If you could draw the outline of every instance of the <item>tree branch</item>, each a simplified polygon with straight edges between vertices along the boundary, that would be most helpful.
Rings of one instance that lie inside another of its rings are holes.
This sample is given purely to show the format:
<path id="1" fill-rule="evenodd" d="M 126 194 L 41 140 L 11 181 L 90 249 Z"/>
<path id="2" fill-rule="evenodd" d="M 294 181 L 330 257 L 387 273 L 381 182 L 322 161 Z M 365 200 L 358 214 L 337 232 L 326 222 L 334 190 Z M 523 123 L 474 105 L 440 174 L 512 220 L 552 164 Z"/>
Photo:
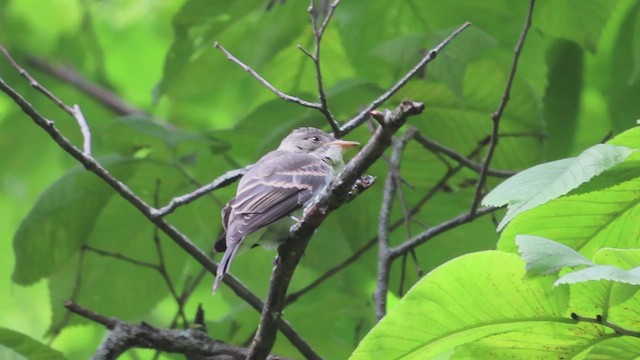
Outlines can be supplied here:
<path id="1" fill-rule="evenodd" d="M 71 301 L 66 301 L 65 306 L 69 311 L 101 324 L 111 331 L 109 335 L 101 344 L 91 359 L 96 360 L 109 360 L 117 358 L 128 349 L 137 348 L 148 348 L 170 353 L 177 353 L 184 354 L 188 358 L 192 356 L 207 357 L 207 359 L 245 359 L 248 351 L 246 349 L 228 345 L 222 342 L 211 339 L 202 327 L 192 328 L 187 330 L 159 329 L 145 323 L 138 325 L 122 321 L 116 318 L 110 318 L 82 307 Z M 267 359 L 275 360 L 284 358 L 270 354 Z"/>
<path id="2" fill-rule="evenodd" d="M 500 208 L 490 207 L 484 207 L 479 209 L 473 214 L 467 212 L 452 219 L 439 224 L 426 230 L 409 240 L 395 247 L 390 249 L 390 254 L 394 259 L 404 254 L 409 252 L 416 247 L 426 242 L 432 238 L 448 230 L 469 222 L 481 216 L 497 211 Z"/>
<path id="3" fill-rule="evenodd" d="M 531 25 L 531 21 L 535 3 L 535 0 L 530 0 L 528 11 L 521 35 L 514 50 L 514 56 L 511 68 L 503 96 L 498 108 L 491 116 L 492 122 L 492 132 L 489 145 L 489 148 L 481 169 L 479 178 L 475 189 L 475 193 L 470 212 L 471 214 L 475 214 L 479 206 L 483 196 L 483 189 L 486 182 L 489 167 L 499 140 L 499 132 L 500 120 L 510 98 L 510 92 L 515 76 L 520 55 L 529 29 Z"/>
<path id="4" fill-rule="evenodd" d="M 314 13 L 315 8 L 314 6 L 315 0 L 310 0 L 308 11 L 310 15 L 310 19 L 314 32 L 314 50 L 313 55 L 305 50 L 299 45 L 298 46 L 303 52 L 309 56 L 314 64 L 319 97 L 321 107 L 318 110 L 324 115 L 332 129 L 335 136 L 340 136 L 340 128 L 335 118 L 329 109 L 323 82 L 322 77 L 320 58 L 320 44 L 325 31 L 334 13 L 335 9 L 341 0 L 336 0 L 329 5 L 328 12 L 323 20 L 322 24 L 318 28 L 316 21 L 316 17 Z"/>
<path id="5" fill-rule="evenodd" d="M 359 113 L 353 118 L 345 123 L 340 129 L 340 136 L 348 133 L 363 123 L 369 116 L 371 111 L 374 110 L 392 96 L 400 89 L 419 71 L 427 64 L 434 59 L 445 46 L 471 24 L 469 22 L 465 22 L 434 48 L 429 51 L 418 63 L 387 91 L 376 99 L 368 106 Z"/>
<path id="6" fill-rule="evenodd" d="M 240 178 L 249 170 L 250 165 L 242 168 L 229 171 L 220 176 L 210 183 L 199 188 L 187 194 L 173 198 L 168 204 L 161 208 L 157 209 L 152 209 L 151 215 L 154 217 L 163 217 L 175 211 L 179 207 L 188 204 L 202 196 L 212 191 L 222 188 L 231 184 Z"/>
<path id="7" fill-rule="evenodd" d="M 212 46 L 218 49 L 230 60 L 238 65 L 247 72 L 255 78 L 267 88 L 284 100 L 289 102 L 293 102 L 305 107 L 317 109 L 321 109 L 322 105 L 318 103 L 314 103 L 303 100 L 297 97 L 292 96 L 285 93 L 279 90 L 260 75 L 254 70 L 234 56 L 232 54 L 216 41 Z"/>
<path id="8" fill-rule="evenodd" d="M 415 140 L 429 150 L 447 155 L 450 158 L 462 165 L 474 171 L 479 172 L 482 170 L 483 165 L 463 156 L 454 150 L 438 143 L 425 137 L 421 133 L 417 132 L 414 137 Z M 516 171 L 503 170 L 487 169 L 487 175 L 490 176 L 499 177 L 503 178 L 512 176 L 516 174 Z"/>
<path id="9" fill-rule="evenodd" d="M 390 252 L 389 244 L 390 220 L 391 212 L 398 184 L 397 180 L 403 152 L 410 139 L 415 135 L 417 129 L 413 128 L 408 131 L 399 139 L 394 137 L 393 142 L 391 158 L 389 162 L 389 170 L 385 184 L 381 209 L 378 224 L 378 261 L 377 284 L 374 296 L 376 307 L 376 318 L 378 321 L 382 319 L 386 312 L 386 300 L 388 288 L 390 267 L 392 258 Z"/>
<path id="10" fill-rule="evenodd" d="M 54 103 L 61 109 L 73 117 L 76 121 L 80 129 L 83 139 L 83 152 L 90 157 L 91 154 L 91 134 L 88 125 L 80 108 L 77 104 L 71 107 L 67 105 L 33 78 L 29 73 L 16 62 L 5 48 L 0 43 L 0 50 L 19 74 L 29 81 L 30 85 Z"/>

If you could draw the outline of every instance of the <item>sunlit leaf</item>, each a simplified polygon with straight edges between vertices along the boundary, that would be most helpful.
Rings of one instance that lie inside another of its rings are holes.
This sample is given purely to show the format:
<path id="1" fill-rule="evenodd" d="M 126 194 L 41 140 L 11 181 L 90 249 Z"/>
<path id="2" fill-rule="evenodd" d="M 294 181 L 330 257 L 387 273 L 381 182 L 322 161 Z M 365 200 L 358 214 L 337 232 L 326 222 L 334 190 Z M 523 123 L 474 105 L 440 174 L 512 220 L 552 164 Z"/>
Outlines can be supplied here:
<path id="1" fill-rule="evenodd" d="M 596 265 L 584 269 L 568 273 L 564 275 L 555 282 L 554 285 L 571 284 L 580 282 L 604 280 L 616 281 L 634 285 L 640 285 L 640 267 L 626 271 L 617 267 L 609 265 Z"/>
<path id="2" fill-rule="evenodd" d="M 534 208 L 562 195 L 566 194 L 605 170 L 609 169 L 622 162 L 633 150 L 629 148 L 602 144 L 598 144 L 586 150 L 576 158 L 563 159 L 535 166 L 521 172 L 505 181 L 495 188 L 483 199 L 482 204 L 490 206 L 497 206 L 508 205 L 507 213 L 498 226 L 499 231 L 518 214 Z"/>
<path id="3" fill-rule="evenodd" d="M 560 288 L 552 289 L 551 278 L 540 277 L 522 281 L 524 274 L 523 264 L 515 255 L 492 251 L 462 256 L 445 264 L 433 271 L 416 284 L 399 303 L 365 338 L 350 359 L 377 359 L 382 358 L 425 359 L 454 354 L 459 347 L 485 340 L 489 341 L 494 335 L 505 334 L 516 336 L 526 329 L 528 333 L 527 342 L 518 348 L 523 358 L 545 353 L 550 345 L 555 347 L 565 346 L 566 350 L 580 342 L 567 337 L 558 337 L 549 344 L 550 338 L 545 332 L 570 331 L 571 321 L 564 316 L 568 299 L 567 293 Z M 492 350 L 487 348 L 474 354 L 478 358 L 488 357 Z M 497 344 L 493 351 L 509 350 L 506 344 Z"/>
<path id="4" fill-rule="evenodd" d="M 554 273 L 566 267 L 571 267 L 581 265 L 594 265 L 591 261 L 569 247 L 560 243 L 540 237 L 528 235 L 518 235 L 515 240 L 522 258 L 527 264 L 526 268 L 528 272 L 535 274 L 545 274 Z"/>

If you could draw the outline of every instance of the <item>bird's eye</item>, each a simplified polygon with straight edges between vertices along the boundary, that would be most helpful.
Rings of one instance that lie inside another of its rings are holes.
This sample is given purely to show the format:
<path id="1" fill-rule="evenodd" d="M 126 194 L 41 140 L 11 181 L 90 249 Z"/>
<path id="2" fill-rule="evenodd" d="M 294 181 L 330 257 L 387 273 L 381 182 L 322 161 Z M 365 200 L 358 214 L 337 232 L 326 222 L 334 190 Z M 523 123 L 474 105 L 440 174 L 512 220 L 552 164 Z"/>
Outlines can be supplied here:
<path id="1" fill-rule="evenodd" d="M 317 136 L 312 136 L 307 139 L 313 142 L 319 142 L 320 140 L 321 139 Z"/>

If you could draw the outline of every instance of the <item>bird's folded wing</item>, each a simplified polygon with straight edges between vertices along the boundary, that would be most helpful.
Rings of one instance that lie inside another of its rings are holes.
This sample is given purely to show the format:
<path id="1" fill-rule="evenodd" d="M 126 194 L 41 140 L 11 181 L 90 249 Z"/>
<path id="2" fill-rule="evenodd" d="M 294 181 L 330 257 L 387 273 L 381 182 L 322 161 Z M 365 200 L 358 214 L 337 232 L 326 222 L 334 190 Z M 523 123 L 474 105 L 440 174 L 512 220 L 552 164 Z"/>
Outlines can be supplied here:
<path id="1" fill-rule="evenodd" d="M 244 178 L 236 196 L 230 203 L 232 213 L 228 216 L 235 218 L 233 222 L 237 224 L 237 229 L 246 234 L 268 225 L 292 212 L 303 205 L 307 201 L 331 180 L 332 169 L 328 164 L 313 156 L 306 154 L 298 154 L 294 156 L 290 156 L 285 159 L 278 156 L 268 159 L 262 164 L 260 171 L 248 172 Z"/>

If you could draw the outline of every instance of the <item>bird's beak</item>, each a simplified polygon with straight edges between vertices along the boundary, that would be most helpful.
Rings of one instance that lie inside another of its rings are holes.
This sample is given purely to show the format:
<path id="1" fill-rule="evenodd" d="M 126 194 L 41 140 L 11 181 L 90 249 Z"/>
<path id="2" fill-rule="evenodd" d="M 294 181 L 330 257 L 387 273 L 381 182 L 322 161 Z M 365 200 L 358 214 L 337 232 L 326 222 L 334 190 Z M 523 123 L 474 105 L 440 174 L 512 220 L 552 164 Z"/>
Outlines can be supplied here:
<path id="1" fill-rule="evenodd" d="M 336 140 L 329 143 L 328 144 L 328 145 L 333 146 L 337 146 L 344 150 L 345 149 L 352 148 L 350 147 L 360 146 L 360 143 L 356 141 Z"/>

